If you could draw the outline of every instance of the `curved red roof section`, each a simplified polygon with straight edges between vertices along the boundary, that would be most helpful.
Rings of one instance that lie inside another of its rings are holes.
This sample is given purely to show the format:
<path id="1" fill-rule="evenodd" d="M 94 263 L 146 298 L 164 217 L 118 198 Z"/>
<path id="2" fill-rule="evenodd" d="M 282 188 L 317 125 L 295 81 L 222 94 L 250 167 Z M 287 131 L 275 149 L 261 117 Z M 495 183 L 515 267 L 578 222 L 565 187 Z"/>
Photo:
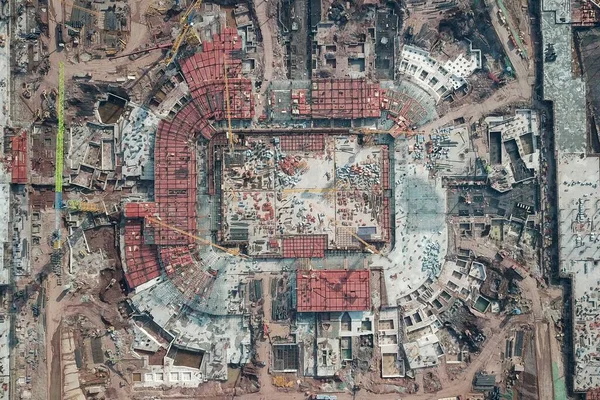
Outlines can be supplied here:
<path id="1" fill-rule="evenodd" d="M 196 233 L 197 219 L 196 205 L 197 193 L 197 173 L 196 140 L 199 135 L 209 140 L 217 132 L 211 123 L 226 120 L 225 84 L 224 73 L 228 71 L 228 82 L 230 97 L 230 113 L 232 119 L 251 119 L 254 115 L 254 99 L 252 93 L 252 83 L 249 79 L 240 78 L 242 66 L 241 58 L 235 55 L 242 50 L 241 40 L 235 29 L 226 28 L 222 34 L 213 36 L 213 42 L 205 42 L 201 52 L 179 62 L 180 67 L 190 91 L 191 101 L 180 109 L 172 120 L 162 120 L 159 124 L 155 140 L 155 153 L 154 164 L 155 178 L 154 203 L 144 203 L 143 207 L 126 205 L 126 216 L 144 218 L 150 209 L 154 216 L 167 224 L 192 234 Z M 144 248 L 149 245 L 182 246 L 192 243 L 194 239 L 173 230 L 145 222 L 144 228 Z M 125 246 L 127 264 L 126 279 L 131 289 L 155 277 L 157 265 L 140 264 L 137 253 L 140 247 Z M 163 265 L 171 265 L 173 253 L 154 250 Z M 132 229 L 139 231 L 139 221 L 128 219 L 126 223 L 126 232 Z M 190 260 L 189 251 L 188 247 L 178 247 L 178 257 Z M 151 273 L 144 274 L 146 265 Z"/>

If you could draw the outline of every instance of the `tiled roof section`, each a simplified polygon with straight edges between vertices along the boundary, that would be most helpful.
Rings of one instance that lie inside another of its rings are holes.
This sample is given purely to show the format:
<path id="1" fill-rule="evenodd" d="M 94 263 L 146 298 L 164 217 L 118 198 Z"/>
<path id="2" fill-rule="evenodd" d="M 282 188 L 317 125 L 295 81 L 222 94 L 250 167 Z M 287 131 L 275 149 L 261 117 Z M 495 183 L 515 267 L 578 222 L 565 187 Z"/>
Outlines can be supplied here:
<path id="1" fill-rule="evenodd" d="M 174 227 L 193 234 L 196 229 L 196 212 L 197 172 L 195 148 L 189 132 L 183 130 L 179 131 L 179 136 L 168 127 L 161 125 L 159 129 L 159 134 L 155 144 L 155 200 L 157 204 L 157 213 L 163 222 Z M 154 226 L 154 236 L 153 243 L 159 245 L 181 245 L 190 243 L 193 239 L 166 227 Z"/>
<path id="2" fill-rule="evenodd" d="M 155 247 L 145 244 L 143 240 L 142 225 L 142 220 L 127 220 L 125 226 L 125 236 L 124 240 L 125 248 L 125 278 L 130 289 L 135 288 L 151 280 L 160 276 L 160 270 Z"/>
<path id="3" fill-rule="evenodd" d="M 304 312 L 362 311 L 369 310 L 371 306 L 370 287 L 370 270 L 342 270 L 308 271 L 297 271 L 297 312 Z"/>
<path id="4" fill-rule="evenodd" d="M 283 258 L 323 258 L 325 250 L 327 247 L 327 235 L 306 235 L 304 236 L 292 236 L 283 238 L 282 249 L 283 247 Z"/>
<path id="5" fill-rule="evenodd" d="M 379 118 L 381 114 L 381 104 L 383 100 L 383 91 L 377 83 L 369 83 L 363 79 L 317 79 L 312 81 L 312 90 L 311 94 L 312 102 L 312 117 L 329 119 L 334 118 L 348 119 L 369 118 Z"/>
<path id="6" fill-rule="evenodd" d="M 156 203 L 152 202 L 133 202 L 131 203 L 126 203 L 125 206 L 124 213 L 126 218 L 144 218 L 148 216 L 152 216 L 156 214 Z"/>
<path id="7" fill-rule="evenodd" d="M 241 51 L 241 40 L 235 29 L 226 28 L 221 35 L 215 35 L 212 42 L 204 42 L 203 51 L 192 56 L 180 62 L 182 71 L 190 90 L 193 99 L 193 103 L 205 119 L 226 120 L 225 82 L 224 78 L 225 66 L 228 72 L 228 81 L 230 100 L 230 113 L 232 119 L 252 119 L 254 115 L 254 109 L 251 80 L 239 78 L 242 68 L 241 58 L 232 56 L 237 52 Z M 202 134 L 207 138 L 211 137 L 213 132 L 201 130 Z"/>
<path id="8" fill-rule="evenodd" d="M 12 178 L 11 182 L 15 184 L 26 184 L 28 180 L 27 159 L 28 161 L 27 152 L 27 139 L 26 132 L 23 131 L 21 134 L 13 137 L 11 141 L 12 159 L 11 170 Z"/>
<path id="9" fill-rule="evenodd" d="M 253 115 L 253 100 L 250 81 L 236 77 L 241 73 L 241 59 L 230 56 L 231 51 L 241 51 L 241 40 L 235 29 L 226 28 L 222 34 L 214 36 L 214 42 L 204 42 L 202 52 L 179 62 L 192 96 L 192 101 L 183 107 L 171 121 L 162 121 L 158 129 L 155 146 L 155 199 L 157 206 L 156 215 L 167 224 L 192 234 L 196 231 L 197 166 L 194 139 L 198 133 L 208 139 L 216 133 L 209 120 L 226 119 L 225 107 L 224 64 L 227 56 L 231 115 L 233 119 L 251 119 Z M 188 245 L 193 239 L 166 227 L 148 225 L 150 231 L 148 236 L 153 238 L 151 242 L 158 245 Z"/>
<path id="10" fill-rule="evenodd" d="M 160 258 L 163 264 L 166 273 L 170 275 L 178 269 L 189 266 L 193 266 L 194 262 L 191 255 L 190 250 L 187 246 L 170 246 L 166 247 L 161 247 L 159 250 Z"/>
<path id="11" fill-rule="evenodd" d="M 324 151 L 325 149 L 325 135 L 321 134 L 311 134 L 313 135 L 300 136 L 302 135 L 284 136 L 280 136 L 280 146 L 283 151 L 305 151 L 309 152 Z"/>

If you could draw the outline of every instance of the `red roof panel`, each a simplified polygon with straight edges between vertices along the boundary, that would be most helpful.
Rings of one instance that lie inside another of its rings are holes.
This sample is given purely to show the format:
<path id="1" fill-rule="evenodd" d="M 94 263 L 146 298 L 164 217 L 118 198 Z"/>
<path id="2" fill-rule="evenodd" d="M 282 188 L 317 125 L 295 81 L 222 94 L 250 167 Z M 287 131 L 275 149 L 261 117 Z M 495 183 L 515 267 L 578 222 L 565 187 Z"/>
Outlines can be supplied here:
<path id="1" fill-rule="evenodd" d="M 11 182 L 15 184 L 26 184 L 28 180 L 27 159 L 27 139 L 26 132 L 22 132 L 21 134 L 13 137 L 11 142 L 12 158 L 11 175 L 12 179 Z"/>
<path id="2" fill-rule="evenodd" d="M 152 216 L 156 214 L 156 203 L 152 202 L 138 202 L 134 203 L 125 203 L 125 209 L 124 213 L 126 218 L 144 218 L 148 216 Z"/>
<path id="3" fill-rule="evenodd" d="M 297 271 L 297 312 L 304 312 L 361 311 L 369 310 L 371 306 L 370 287 L 370 270 L 326 270 L 324 271 Z"/>
<path id="4" fill-rule="evenodd" d="M 155 246 L 147 245 L 143 243 L 142 220 L 127 220 L 125 226 L 125 236 L 124 240 L 125 246 L 125 278 L 129 287 L 133 289 L 151 280 L 160 276 L 160 270 Z"/>
<path id="5" fill-rule="evenodd" d="M 308 235 L 304 236 L 295 236 L 285 237 L 282 242 L 283 254 L 283 258 L 323 258 L 325 250 L 327 246 L 327 235 Z"/>

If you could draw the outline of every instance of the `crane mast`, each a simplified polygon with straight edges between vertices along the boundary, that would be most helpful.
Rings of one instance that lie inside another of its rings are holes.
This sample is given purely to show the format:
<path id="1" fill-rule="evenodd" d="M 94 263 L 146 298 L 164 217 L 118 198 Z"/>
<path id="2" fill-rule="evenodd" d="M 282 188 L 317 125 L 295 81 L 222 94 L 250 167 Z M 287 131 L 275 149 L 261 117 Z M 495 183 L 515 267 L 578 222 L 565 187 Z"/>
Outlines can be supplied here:
<path id="1" fill-rule="evenodd" d="M 164 61 L 166 65 L 171 64 L 174 60 L 178 53 L 180 47 L 187 36 L 192 25 L 193 11 L 200 8 L 203 0 L 196 0 L 186 11 L 183 15 L 180 20 L 181 31 L 173 43 L 173 46 Z"/>
<path id="2" fill-rule="evenodd" d="M 227 134 L 229 145 L 229 150 L 232 154 L 234 150 L 234 142 L 232 129 L 230 107 L 230 96 L 229 89 L 228 72 L 227 57 L 227 54 L 224 55 L 224 71 L 225 93 L 226 114 L 228 126 Z"/>
<path id="3" fill-rule="evenodd" d="M 56 140 L 55 159 L 55 223 L 56 239 L 54 242 L 55 249 L 60 249 L 62 244 L 60 230 L 61 221 L 62 199 L 63 173 L 63 155 L 64 133 L 64 65 L 61 61 L 59 65 L 59 72 L 57 105 L 57 110 L 58 128 Z"/>

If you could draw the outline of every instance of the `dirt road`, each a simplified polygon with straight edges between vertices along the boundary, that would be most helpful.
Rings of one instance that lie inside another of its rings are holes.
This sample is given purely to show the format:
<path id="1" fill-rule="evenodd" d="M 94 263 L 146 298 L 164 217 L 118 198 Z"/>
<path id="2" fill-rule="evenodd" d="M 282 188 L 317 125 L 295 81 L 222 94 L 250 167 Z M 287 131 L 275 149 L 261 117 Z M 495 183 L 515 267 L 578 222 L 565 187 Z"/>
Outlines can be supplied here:
<path id="1" fill-rule="evenodd" d="M 60 367 L 61 360 L 60 347 L 60 333 L 58 329 L 61 321 L 62 311 L 60 304 L 55 302 L 63 288 L 58 286 L 56 280 L 56 276 L 53 274 L 48 277 L 46 284 L 46 291 L 48 298 L 46 305 L 46 339 L 48 343 L 46 343 L 46 357 L 47 369 L 50 373 L 48 374 L 47 391 L 50 395 L 50 399 L 62 399 L 62 371 Z M 57 382 L 57 374 L 55 370 L 58 365 L 59 368 L 58 373 L 60 377 Z"/>
<path id="2" fill-rule="evenodd" d="M 95 81 L 114 81 L 117 77 L 117 71 L 124 71 L 120 76 L 136 73 L 140 69 L 153 63 L 161 57 L 160 50 L 132 62 L 126 57 L 111 61 L 107 58 L 76 63 L 72 61 L 73 55 L 68 52 L 73 50 L 64 49 L 60 51 L 56 51 L 56 23 L 62 22 L 63 12 L 61 0 L 51 0 L 49 4 L 50 21 L 48 45 L 51 50 L 49 57 L 51 69 L 44 79 L 45 84 L 49 87 L 56 87 L 58 83 L 58 68 L 59 62 L 63 62 L 66 81 L 77 73 L 90 73 Z M 143 14 L 153 0 L 142 0 L 132 5 L 130 22 L 131 31 L 122 54 L 126 54 L 150 42 L 150 31 L 147 25 Z M 86 52 L 82 44 L 82 53 Z"/>
<path id="3" fill-rule="evenodd" d="M 523 96 L 527 97 L 531 97 L 532 93 L 532 86 L 535 78 L 533 70 L 529 70 L 529 62 L 518 55 L 516 49 L 511 49 L 509 43 L 511 42 L 509 37 L 510 33 L 508 29 L 500 24 L 498 17 L 499 10 L 497 6 L 491 7 L 490 14 L 492 24 L 499 37 L 504 49 L 510 60 L 513 67 L 522 91 Z"/>
<path id="4" fill-rule="evenodd" d="M 498 22 L 497 11 L 495 7 L 491 11 L 491 19 L 494 27 L 502 43 L 503 47 L 511 62 L 515 71 L 516 79 L 512 81 L 497 91 L 490 97 L 480 104 L 466 104 L 434 121 L 422 127 L 428 134 L 438 128 L 451 123 L 456 119 L 462 117 L 468 122 L 472 122 L 496 110 L 520 101 L 525 102 L 531 102 L 532 98 L 534 80 L 535 78 L 533 69 L 530 70 L 528 61 L 523 59 L 513 50 L 509 48 L 508 31 Z"/>
<path id="5" fill-rule="evenodd" d="M 266 364 L 265 366 L 259 369 L 260 395 L 266 398 L 278 398 L 279 394 L 276 387 L 273 386 L 271 376 L 269 373 L 269 368 L 271 364 L 271 352 L 270 350 L 271 346 L 270 339 L 265 340 L 265 341 L 257 343 L 257 351 L 258 359 Z M 263 312 L 264 314 L 263 321 L 269 329 L 274 329 L 275 331 L 271 333 L 275 336 L 279 336 L 281 334 L 277 330 L 279 324 L 275 324 L 271 323 L 272 303 L 272 299 L 270 287 L 270 274 L 257 274 L 256 279 L 263 279 Z M 247 395 L 244 395 L 244 400 Z"/>
<path id="6" fill-rule="evenodd" d="M 264 94 L 267 88 L 267 83 L 271 81 L 273 73 L 273 39 L 270 27 L 268 13 L 268 0 L 255 0 L 255 8 L 258 21 L 260 28 L 263 43 L 263 62 L 264 66 L 263 75 L 263 85 L 261 89 L 261 94 Z"/>
<path id="7" fill-rule="evenodd" d="M 552 351 L 556 344 L 553 347 L 554 336 L 548 322 L 544 320 L 540 291 L 537 286 L 537 281 L 531 277 L 527 277 L 523 282 L 524 293 L 531 295 L 529 297 L 532 302 L 532 312 L 534 320 L 534 335 L 539 399 L 554 399 L 554 381 L 552 371 L 552 365 L 553 359 L 560 356 Z"/>
<path id="8" fill-rule="evenodd" d="M 554 399 L 554 390 L 552 372 L 552 354 L 550 346 L 551 337 L 550 337 L 548 323 L 541 321 L 535 322 L 535 334 L 534 338 L 535 342 L 535 349 L 537 370 L 538 388 L 538 394 L 540 399 Z"/>

